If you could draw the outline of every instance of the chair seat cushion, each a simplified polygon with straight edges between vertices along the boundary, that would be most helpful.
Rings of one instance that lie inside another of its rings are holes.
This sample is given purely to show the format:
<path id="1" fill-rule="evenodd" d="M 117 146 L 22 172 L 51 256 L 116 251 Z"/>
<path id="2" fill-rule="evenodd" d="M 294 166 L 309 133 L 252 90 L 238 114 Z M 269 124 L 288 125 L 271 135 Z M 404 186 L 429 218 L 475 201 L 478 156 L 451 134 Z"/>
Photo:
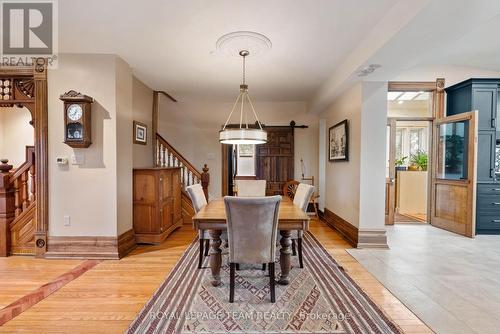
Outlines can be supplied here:
<path id="1" fill-rule="evenodd" d="M 209 230 L 199 230 L 199 239 L 211 239 L 210 232 Z M 220 239 L 227 240 L 227 231 L 222 231 Z"/>

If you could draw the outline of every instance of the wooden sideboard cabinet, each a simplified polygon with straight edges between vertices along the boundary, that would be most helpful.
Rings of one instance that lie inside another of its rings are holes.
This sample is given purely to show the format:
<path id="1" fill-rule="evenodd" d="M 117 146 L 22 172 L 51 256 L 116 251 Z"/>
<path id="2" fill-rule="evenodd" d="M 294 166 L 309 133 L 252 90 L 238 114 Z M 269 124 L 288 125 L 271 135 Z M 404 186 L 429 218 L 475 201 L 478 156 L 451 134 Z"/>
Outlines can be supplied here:
<path id="1" fill-rule="evenodd" d="M 133 224 L 137 242 L 158 244 L 165 240 L 174 230 L 182 225 L 181 200 L 181 189 L 180 168 L 147 168 L 143 169 L 134 169 L 133 174 Z"/>

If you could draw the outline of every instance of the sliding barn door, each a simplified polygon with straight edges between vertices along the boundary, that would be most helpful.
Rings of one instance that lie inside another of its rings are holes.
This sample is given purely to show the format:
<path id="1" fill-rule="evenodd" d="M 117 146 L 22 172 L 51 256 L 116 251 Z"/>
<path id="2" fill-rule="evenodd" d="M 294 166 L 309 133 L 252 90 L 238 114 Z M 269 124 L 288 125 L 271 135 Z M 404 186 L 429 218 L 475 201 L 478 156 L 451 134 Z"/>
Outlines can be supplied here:
<path id="1" fill-rule="evenodd" d="M 267 180 L 266 195 L 278 195 L 282 194 L 282 190 L 285 183 L 294 178 L 294 130 L 290 127 L 266 127 L 267 136 L 268 140 L 266 144 L 256 145 L 256 163 L 257 179 Z"/>
<path id="2" fill-rule="evenodd" d="M 476 198 L 476 173 L 477 151 L 477 112 L 475 111 L 438 119 L 434 122 L 433 169 L 431 196 L 431 225 L 456 233 L 470 237 L 475 236 Z"/>

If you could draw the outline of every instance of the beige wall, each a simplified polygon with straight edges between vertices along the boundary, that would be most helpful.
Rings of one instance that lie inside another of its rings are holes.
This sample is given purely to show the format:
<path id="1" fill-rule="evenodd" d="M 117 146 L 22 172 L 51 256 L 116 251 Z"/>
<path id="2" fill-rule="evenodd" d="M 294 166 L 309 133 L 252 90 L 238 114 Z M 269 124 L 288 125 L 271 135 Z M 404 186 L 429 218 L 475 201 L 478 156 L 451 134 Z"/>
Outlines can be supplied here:
<path id="1" fill-rule="evenodd" d="M 25 162 L 26 151 L 25 147 L 34 145 L 34 127 L 28 123 L 31 121 L 31 113 L 25 108 L 11 107 L 0 107 L 0 159 L 8 159 L 10 164 L 16 168 Z"/>
<path id="2" fill-rule="evenodd" d="M 133 144 L 133 165 L 135 168 L 150 167 L 154 165 L 153 158 L 153 146 L 154 135 L 152 132 L 152 118 L 153 96 L 153 90 L 151 89 L 135 77 L 133 77 L 132 84 L 132 98 L 133 120 L 143 123 L 147 125 L 147 145 Z"/>
<path id="3" fill-rule="evenodd" d="M 50 70 L 48 74 L 49 146 L 49 236 L 117 236 L 117 162 L 116 158 L 117 138 L 116 95 L 116 57 L 112 55 L 70 55 L 62 54 L 59 59 L 59 66 L 57 70 Z M 74 149 L 64 144 L 64 120 L 63 105 L 58 96 L 70 90 L 74 90 L 93 97 L 95 101 L 92 106 L 92 145 L 86 149 Z M 65 166 L 56 165 L 56 157 L 64 156 L 71 160 L 71 156 L 76 153 L 84 155 L 85 163 L 79 166 L 70 164 Z M 63 226 L 63 218 L 67 214 L 71 219 L 71 226 Z"/>
<path id="4" fill-rule="evenodd" d="M 210 101 L 180 102 L 174 103 L 161 95 L 160 100 L 159 133 L 185 157 L 199 169 L 207 162 L 210 169 L 211 182 L 209 191 L 211 196 L 221 196 L 221 145 L 218 140 L 218 131 L 225 121 L 231 109 L 233 102 L 216 102 Z M 295 129 L 295 178 L 300 179 L 301 169 L 299 164 L 302 157 L 306 166 L 306 174 L 314 175 L 317 180 L 318 170 L 318 119 L 316 115 L 307 115 L 305 102 L 253 102 L 261 121 L 268 125 L 288 125 L 291 120 L 295 120 L 298 125 L 307 124 L 309 129 Z M 253 122 L 252 114 L 248 115 L 249 122 Z M 232 122 L 236 123 L 238 118 L 233 115 Z"/>
<path id="5" fill-rule="evenodd" d="M 325 181 L 325 207 L 353 225 L 358 227 L 359 223 L 359 202 L 360 180 L 360 149 L 361 127 L 362 91 L 362 85 L 359 83 L 347 91 L 334 101 L 334 102 L 320 117 L 326 119 L 326 132 L 324 140 L 326 141 L 328 150 L 328 129 L 337 123 L 347 119 L 349 123 L 349 161 L 329 162 L 326 156 Z M 325 151 L 321 154 L 327 154 Z"/>
<path id="6" fill-rule="evenodd" d="M 59 68 L 48 72 L 49 107 L 49 236 L 117 236 L 132 228 L 132 170 L 134 161 L 143 161 L 147 156 L 145 150 L 150 149 L 152 162 L 152 143 L 149 139 L 149 145 L 136 150 L 132 141 L 132 122 L 134 117 L 141 118 L 142 123 L 151 124 L 144 112 L 152 107 L 147 100 L 151 90 L 133 77 L 132 70 L 126 62 L 114 55 L 62 54 L 59 59 Z M 95 101 L 92 106 L 92 145 L 85 149 L 74 149 L 64 144 L 64 122 L 63 103 L 59 99 L 59 95 L 70 90 L 74 90 L 93 97 Z M 82 155 L 85 162 L 81 165 L 71 165 L 71 156 L 75 154 Z M 61 167 L 54 162 L 58 156 L 68 157 L 70 164 Z M 63 222 L 66 215 L 70 216 L 71 226 L 64 226 Z"/>
<path id="7" fill-rule="evenodd" d="M 119 235 L 133 228 L 133 224 L 132 217 L 133 216 L 132 199 L 132 176 L 133 160 L 133 136 L 132 131 L 133 125 L 133 78 L 132 71 L 128 64 L 120 58 L 116 58 L 116 105 L 117 139 L 117 148 L 116 152 L 117 164 L 117 234 Z"/>
<path id="8" fill-rule="evenodd" d="M 339 96 L 327 110 L 320 115 L 322 119 L 326 120 L 326 131 L 324 140 L 328 149 L 328 128 L 345 119 L 349 120 L 349 161 L 329 162 L 326 155 L 325 182 L 325 207 L 361 230 L 369 230 L 384 229 L 386 137 L 387 99 L 387 83 L 381 82 L 361 82 Z M 326 150 L 319 154 L 327 154 Z"/>

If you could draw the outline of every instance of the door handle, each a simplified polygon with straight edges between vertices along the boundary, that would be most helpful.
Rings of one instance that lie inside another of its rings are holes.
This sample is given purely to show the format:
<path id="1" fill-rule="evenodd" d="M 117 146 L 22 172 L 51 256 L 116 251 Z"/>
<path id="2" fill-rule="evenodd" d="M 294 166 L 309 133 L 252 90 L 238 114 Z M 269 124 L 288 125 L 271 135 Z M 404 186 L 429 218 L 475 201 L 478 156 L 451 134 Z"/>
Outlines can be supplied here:
<path id="1" fill-rule="evenodd" d="M 500 202 L 492 202 L 492 205 L 500 205 Z"/>
<path id="2" fill-rule="evenodd" d="M 496 223 L 500 223 L 500 220 L 495 220 L 497 219 L 493 220 L 490 222 Z"/>
<path id="3" fill-rule="evenodd" d="M 491 127 L 491 128 L 495 128 L 496 126 L 496 119 L 494 118 L 491 119 L 491 125 L 490 123 Z"/>

